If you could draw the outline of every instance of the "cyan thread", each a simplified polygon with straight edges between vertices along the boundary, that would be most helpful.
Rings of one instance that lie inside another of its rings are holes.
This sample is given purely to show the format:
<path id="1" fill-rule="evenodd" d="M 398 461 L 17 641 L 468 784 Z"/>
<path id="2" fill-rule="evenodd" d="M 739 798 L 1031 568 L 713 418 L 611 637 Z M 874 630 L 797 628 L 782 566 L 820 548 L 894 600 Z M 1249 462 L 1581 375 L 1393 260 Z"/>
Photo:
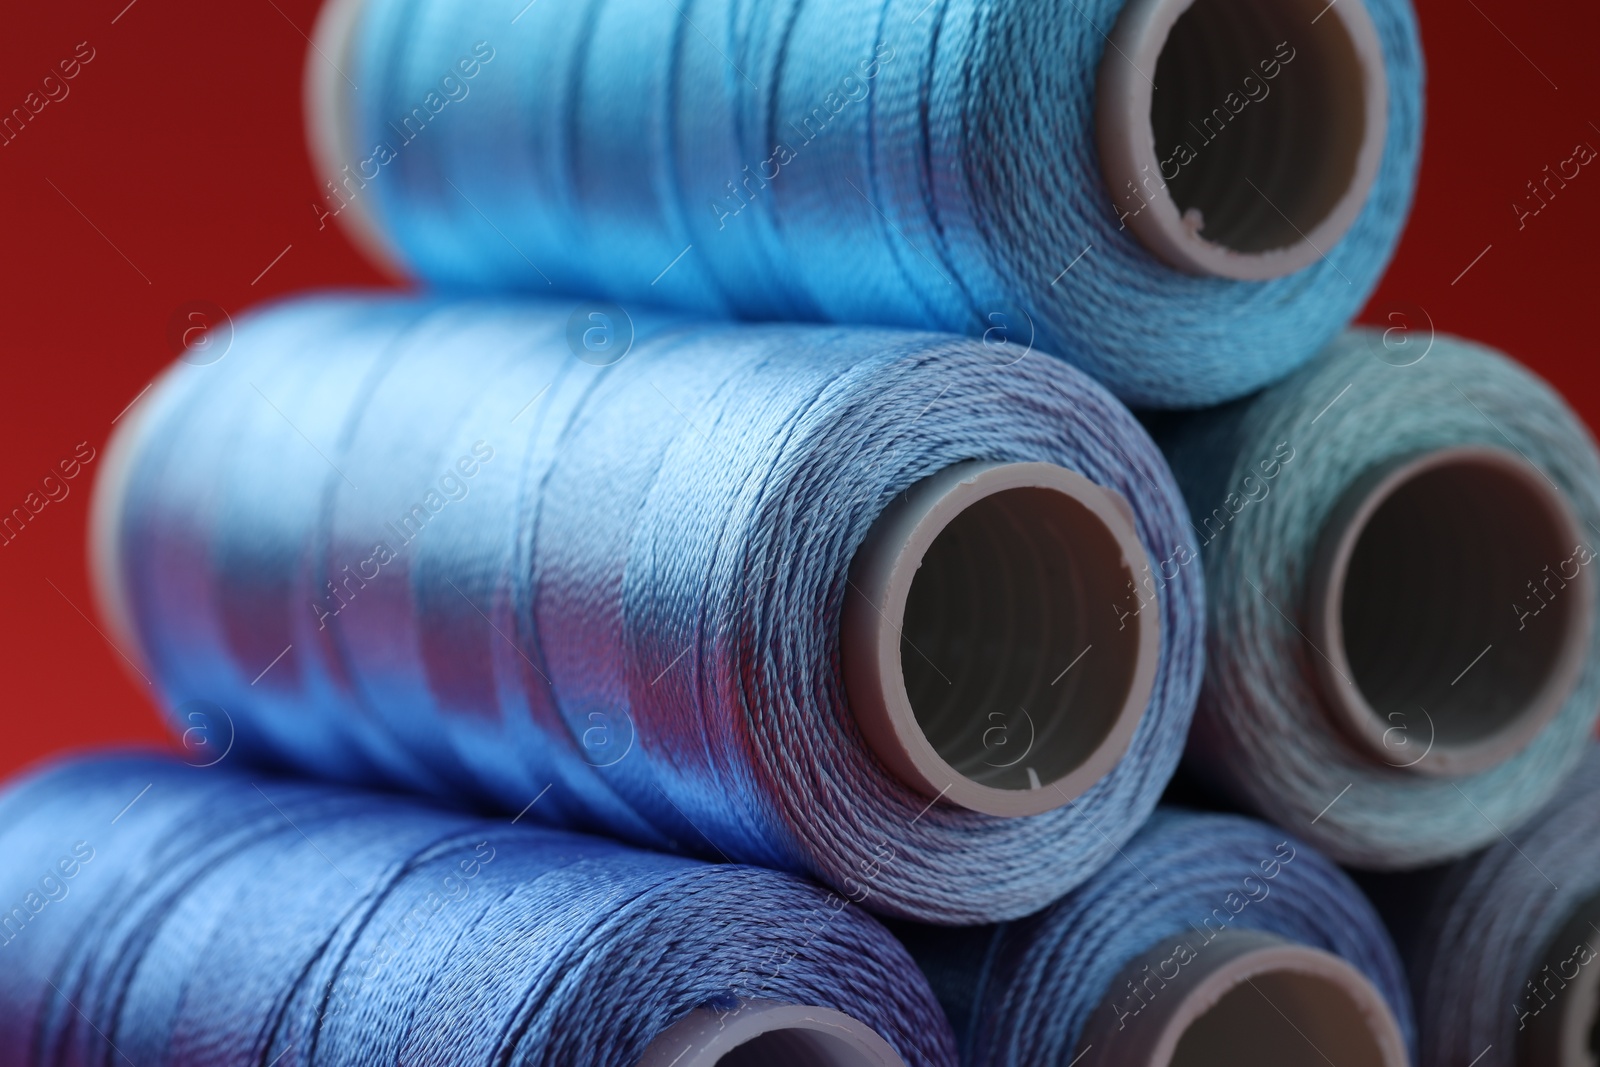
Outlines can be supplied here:
<path id="1" fill-rule="evenodd" d="M 131 1063 L 146 1067 L 194 1063 L 332 1065 L 634 1064 L 656 1034 L 697 1006 L 726 1010 L 751 999 L 836 1008 L 877 1030 L 912 1067 L 954 1063 L 949 1031 L 915 966 L 887 931 L 841 899 L 789 875 L 634 851 L 616 842 L 426 809 L 394 798 L 187 766 L 159 757 L 101 755 L 58 764 L 11 786 L 0 799 L 0 895 L 12 924 L 0 937 L 0 1063 L 7 1067 Z"/>
<path id="2" fill-rule="evenodd" d="M 1330 719 L 1310 642 L 1309 578 L 1322 527 L 1348 487 L 1375 466 L 1434 449 L 1475 445 L 1506 450 L 1529 461 L 1568 499 L 1584 535 L 1600 532 L 1600 458 L 1584 425 L 1551 388 L 1501 354 L 1464 340 L 1412 337 L 1403 349 L 1378 331 L 1353 330 L 1293 376 L 1258 395 L 1212 412 L 1174 418 L 1157 431 L 1198 524 L 1190 529 L 1209 588 L 1206 676 L 1186 755 L 1186 766 L 1242 804 L 1303 836 L 1342 863 L 1374 869 L 1415 868 L 1443 862 L 1489 844 L 1539 810 L 1578 763 L 1600 708 L 1600 634 L 1594 634 L 1578 684 L 1556 716 L 1523 750 L 1489 770 L 1449 778 L 1402 771 L 1429 739 L 1422 716 L 1406 718 L 1391 767 L 1360 756 Z"/>
<path id="3" fill-rule="evenodd" d="M 963 460 L 1047 461 L 1069 468 L 1129 499 L 1149 558 L 1169 559 L 1183 535 L 1182 503 L 1153 441 L 1107 392 L 1061 362 L 959 338 L 825 327 L 704 325 L 641 317 L 631 353 L 610 367 L 591 366 L 568 348 L 569 307 L 338 297 L 290 303 L 241 321 L 230 354 L 210 367 L 177 364 L 133 415 L 119 448 L 129 463 L 116 535 L 137 641 L 181 731 L 196 711 L 234 729 L 239 757 L 339 780 L 404 787 L 661 848 L 809 873 L 875 911 L 952 924 L 1032 913 L 1098 868 L 1148 815 L 1177 762 L 1199 678 L 1201 571 L 1190 567 L 1160 595 L 1161 653 L 1153 698 L 1120 765 L 1071 805 L 1036 817 L 1003 820 L 940 802 L 900 784 L 871 755 L 847 706 L 839 666 L 839 621 L 851 559 L 884 506 L 918 480 Z M 433 489 L 440 510 L 402 541 L 399 518 Z M 396 558 L 369 567 L 377 540 L 390 544 Z"/>
<path id="4" fill-rule="evenodd" d="M 1104 997 L 1112 996 L 1133 1012 L 1140 1002 L 1109 986 L 1128 963 L 1168 938 L 1188 944 L 1201 960 L 1209 940 L 1233 930 L 1256 930 L 1338 955 L 1367 977 L 1389 1005 L 1409 1046 L 1414 1046 L 1414 1027 L 1401 963 L 1376 913 L 1348 877 L 1299 838 L 1250 819 L 1163 807 L 1106 867 L 1061 900 L 1033 917 L 993 927 L 952 931 L 901 924 L 895 927 L 926 971 L 955 1028 L 963 1067 L 1017 1067 L 1070 1063 L 1079 1052 L 1084 1028 Z"/>
<path id="5" fill-rule="evenodd" d="M 367 0 L 349 69 L 356 120 L 327 209 L 369 211 L 408 272 L 444 288 L 506 288 L 648 301 L 745 318 L 877 323 L 980 334 L 1002 328 L 1084 369 L 1134 406 L 1200 407 L 1247 393 L 1297 367 L 1354 317 L 1378 280 L 1408 213 L 1421 142 L 1422 62 L 1414 15 L 1406 0 L 1367 0 L 1387 65 L 1389 112 L 1382 166 L 1359 221 L 1315 266 L 1264 284 L 1191 276 L 1160 263 L 1123 226 L 1101 173 L 1094 126 L 1097 70 L 1123 0 L 1038 5 L 1024 0 L 703 0 L 674 3 L 610 0 L 524 6 L 523 0 Z"/>
<path id="6" fill-rule="evenodd" d="M 1408 875 L 1372 876 L 1367 883 L 1406 959 L 1419 1025 L 1419 1067 L 1441 1067 L 1478 1060 L 1480 1067 L 1507 1067 L 1532 1061 L 1518 1053 L 1525 1025 L 1542 1013 L 1585 1008 L 1563 999 L 1582 995 L 1560 980 L 1538 990 L 1528 984 L 1550 976 L 1540 971 L 1544 954 L 1572 912 L 1600 894 L 1600 749 L 1586 745 L 1580 768 L 1541 812 L 1484 851 L 1450 866 Z M 1589 930 L 1583 936 L 1588 946 L 1600 945 L 1600 936 Z"/>

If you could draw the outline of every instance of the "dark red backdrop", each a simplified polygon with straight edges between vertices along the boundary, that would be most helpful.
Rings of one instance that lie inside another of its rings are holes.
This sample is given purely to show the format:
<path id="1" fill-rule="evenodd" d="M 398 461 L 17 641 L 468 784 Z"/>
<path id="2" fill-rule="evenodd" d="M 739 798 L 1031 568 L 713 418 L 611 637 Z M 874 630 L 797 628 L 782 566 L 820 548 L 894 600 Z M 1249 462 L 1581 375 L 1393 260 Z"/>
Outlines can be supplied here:
<path id="1" fill-rule="evenodd" d="M 317 286 L 380 280 L 333 227 L 319 232 L 311 204 L 317 192 L 301 135 L 298 91 L 302 58 L 319 0 L 83 0 L 8 11 L 0 35 L 0 114 L 8 114 L 78 53 L 76 75 L 0 153 L 0 217 L 5 253 L 0 283 L 6 387 L 0 397 L 0 514 L 17 505 L 82 442 L 100 451 L 113 421 L 171 357 L 167 333 L 177 310 L 202 299 L 236 311 L 270 296 Z M 1504 347 L 1555 383 L 1594 426 L 1600 422 L 1591 313 L 1597 298 L 1596 242 L 1600 235 L 1600 167 L 1588 167 L 1520 230 L 1513 203 L 1529 201 L 1525 185 L 1587 142 L 1600 149 L 1600 8 L 1573 0 L 1418 0 L 1430 65 L 1429 116 L 1419 205 L 1390 276 L 1364 317 L 1379 322 L 1397 307 L 1422 308 L 1438 327 Z M 55 749 L 107 741 L 163 737 L 146 686 L 131 680 L 98 628 L 84 567 L 85 503 L 98 460 L 0 552 L 0 689 L 5 695 L 0 775 Z"/>

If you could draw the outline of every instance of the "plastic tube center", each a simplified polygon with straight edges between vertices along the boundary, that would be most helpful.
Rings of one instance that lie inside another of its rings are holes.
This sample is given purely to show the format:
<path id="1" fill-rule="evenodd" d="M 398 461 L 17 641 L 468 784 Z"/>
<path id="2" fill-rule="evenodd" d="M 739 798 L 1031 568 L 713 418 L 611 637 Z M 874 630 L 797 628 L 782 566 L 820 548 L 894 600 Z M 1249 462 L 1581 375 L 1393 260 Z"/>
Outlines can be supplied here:
<path id="1" fill-rule="evenodd" d="M 878 1033 L 855 1018 L 829 1008 L 752 1001 L 727 1014 L 707 1009 L 694 1010 L 661 1033 L 648 1047 L 638 1067 L 905 1067 L 904 1061 Z"/>
<path id="2" fill-rule="evenodd" d="M 1359 0 L 1133 0 L 1122 12 L 1101 65 L 1098 116 L 1101 159 L 1117 214 L 1156 255 L 1186 272 L 1256 280 L 1285 275 L 1322 259 L 1355 221 L 1376 176 L 1387 125 L 1387 87 L 1380 42 Z"/>
<path id="3" fill-rule="evenodd" d="M 1327 218 L 1354 180 L 1365 120 L 1359 62 L 1352 39 L 1337 18 L 1312 30 L 1309 22 L 1326 4 L 1321 0 L 1197 0 L 1175 23 L 1156 66 L 1151 118 L 1159 161 L 1173 160 L 1169 188 L 1181 214 L 1192 217 L 1207 240 L 1241 252 L 1261 252 L 1291 246 Z M 1354 85 L 1355 93 L 1334 91 Z"/>
<path id="4" fill-rule="evenodd" d="M 1119 622 L 1113 608 L 1129 597 L 1130 574 L 1114 536 L 1081 504 L 1049 489 L 1012 489 L 974 502 L 936 536 L 912 582 L 900 640 L 904 684 L 919 726 L 940 756 L 966 778 L 997 788 L 1023 790 L 1054 782 L 1082 764 L 1113 728 L 1127 696 L 1137 658 L 1139 629 Z M 1120 565 L 1100 566 L 1109 557 Z"/>
<path id="5" fill-rule="evenodd" d="M 1574 688 L 1594 622 L 1593 559 L 1563 498 L 1538 471 L 1513 454 L 1490 449 L 1450 449 L 1424 455 L 1361 482 L 1325 536 L 1322 605 L 1313 626 L 1328 640 L 1322 680 L 1336 711 L 1371 753 L 1390 766 L 1435 774 L 1471 773 L 1514 756 L 1558 712 Z"/>
<path id="6" fill-rule="evenodd" d="M 1327 952 L 1258 931 L 1233 928 L 1207 938 L 1202 931 L 1185 931 L 1160 941 L 1124 965 L 1085 1027 L 1078 1056 L 1082 1067 L 1235 1067 L 1242 1062 L 1257 1067 L 1295 1067 L 1324 1062 L 1346 1067 L 1405 1067 L 1408 1057 L 1397 1021 L 1372 983 L 1346 961 Z"/>
<path id="7" fill-rule="evenodd" d="M 1151 694 L 1159 644 L 1159 604 L 1142 547 L 1122 497 L 1061 468 L 1045 464 L 963 464 L 914 485 L 886 511 L 857 555 L 842 628 L 842 653 L 852 707 L 875 752 L 908 784 L 930 795 L 998 816 L 1034 814 L 1065 804 L 1098 781 L 1124 753 Z"/>
<path id="8" fill-rule="evenodd" d="M 1260 973 L 1223 994 L 1216 1004 L 1188 1025 L 1178 1043 L 1169 1067 L 1235 1067 L 1242 1061 L 1257 1067 L 1300 1067 L 1326 1059 L 1343 1067 L 1376 1067 L 1386 1062 L 1384 1049 L 1363 1015 L 1364 1006 L 1352 999 L 1344 987 L 1319 976 L 1284 971 Z"/>

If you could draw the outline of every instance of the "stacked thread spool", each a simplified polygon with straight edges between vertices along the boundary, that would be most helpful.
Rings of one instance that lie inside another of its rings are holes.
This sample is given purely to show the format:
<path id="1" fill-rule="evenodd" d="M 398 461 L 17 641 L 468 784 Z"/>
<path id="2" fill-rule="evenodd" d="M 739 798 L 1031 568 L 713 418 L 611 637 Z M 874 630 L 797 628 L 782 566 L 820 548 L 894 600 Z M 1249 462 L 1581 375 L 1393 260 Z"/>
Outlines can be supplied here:
<path id="1" fill-rule="evenodd" d="M 327 181 L 326 210 L 379 262 L 436 295 L 315 295 L 251 313 L 224 355 L 180 360 L 121 423 L 96 488 L 92 565 L 109 632 L 159 686 L 180 744 L 177 754 L 89 756 L 38 771 L 0 795 L 0 1008 L 11 1023 L 0 1063 L 643 1064 L 647 1067 L 1214 1064 L 1249 1053 L 1267 1067 L 1465 1062 L 1480 1038 L 1507 1064 L 1587 1063 L 1598 850 L 1565 824 L 1593 806 L 1600 653 L 1592 535 L 1600 532 L 1600 456 L 1561 398 L 1501 354 L 1442 336 L 1410 348 L 1347 325 L 1379 278 L 1410 206 L 1422 105 L 1419 37 L 1404 0 L 1095 0 L 1063 7 L 1020 0 L 704 0 L 695 4 L 332 0 L 307 65 L 307 126 Z M 1481 926 L 1494 936 L 1464 967 L 1448 951 Z M 1515 1021 L 1494 1006 L 1527 985 Z"/>

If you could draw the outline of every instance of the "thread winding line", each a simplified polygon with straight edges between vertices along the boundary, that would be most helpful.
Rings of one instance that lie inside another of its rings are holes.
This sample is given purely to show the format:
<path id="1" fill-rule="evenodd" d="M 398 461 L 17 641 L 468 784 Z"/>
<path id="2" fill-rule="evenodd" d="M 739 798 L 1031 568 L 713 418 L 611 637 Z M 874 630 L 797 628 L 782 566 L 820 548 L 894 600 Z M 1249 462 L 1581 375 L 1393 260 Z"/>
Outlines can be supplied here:
<path id="1" fill-rule="evenodd" d="M 508 288 L 662 302 L 704 313 L 933 328 L 980 335 L 1003 329 L 1086 370 L 1131 405 L 1195 408 L 1245 394 L 1299 366 L 1358 313 L 1389 259 L 1410 206 L 1421 140 L 1422 62 L 1414 14 L 1406 0 L 1368 0 L 1389 82 L 1387 138 L 1377 179 L 1355 225 L 1311 267 L 1268 283 L 1187 275 L 1162 263 L 1134 239 L 1102 178 L 1095 123 L 1097 73 L 1123 0 L 1090 0 L 1064 5 L 968 0 L 717 0 L 665 5 L 638 0 L 525 5 L 519 0 L 365 0 L 348 57 L 350 116 L 329 123 L 350 133 L 332 158 L 324 215 L 351 212 L 359 233 L 375 229 L 408 273 L 444 288 Z M 1217 89 L 1217 107 L 1270 49 L 1205 82 Z M 1235 198 L 1253 196 L 1241 174 Z"/>
<path id="2" fill-rule="evenodd" d="M 220 768 L 200 770 L 154 757 L 98 756 L 53 766 L 11 787 L 0 799 L 0 897 L 10 909 L 0 945 L 0 1008 L 8 1024 L 0 1064 L 106 1063 L 365 1064 L 633 1064 L 659 1032 L 697 1006 L 727 1011 L 752 998 L 839 1009 L 878 1031 L 912 1066 L 954 1063 L 948 1029 L 912 961 L 877 922 L 791 875 L 633 851 L 615 842 L 420 808 L 404 801 L 316 784 L 247 779 Z"/>
<path id="3" fill-rule="evenodd" d="M 1106 867 L 1050 908 L 1026 919 L 997 926 L 954 931 L 900 924 L 895 927 L 929 977 L 956 1031 L 961 1064 L 976 1067 L 1068 1064 L 1081 1052 L 1085 1027 L 1107 997 L 1129 1026 L 1143 1025 L 1144 1000 L 1179 994 L 1152 986 L 1139 992 L 1112 987 L 1126 965 L 1166 939 L 1191 948 L 1183 967 L 1205 960 L 1214 940 L 1242 930 L 1260 931 L 1339 956 L 1367 978 L 1388 1003 L 1408 1047 L 1415 1037 L 1401 962 L 1376 913 L 1345 874 L 1297 838 L 1250 819 L 1163 807 Z"/>
<path id="4" fill-rule="evenodd" d="M 1421 1067 L 1478 1061 L 1480 1067 L 1510 1067 L 1515 1064 L 1568 1064 L 1582 1061 L 1532 1053 L 1522 1046 L 1534 1026 L 1549 1023 L 1557 1013 L 1573 1012 L 1593 1022 L 1593 994 L 1567 984 L 1593 968 L 1600 937 L 1590 924 L 1600 889 L 1600 854 L 1594 846 L 1600 827 L 1600 751 L 1589 745 L 1579 770 L 1537 816 L 1485 851 L 1453 865 L 1415 874 L 1371 877 L 1368 884 L 1405 957 L 1418 1016 Z M 1576 914 L 1590 918 L 1570 939 L 1556 943 L 1564 925 Z M 1551 948 L 1560 949 L 1549 968 L 1540 967 Z M 1592 1056 L 1592 1035 L 1586 1032 L 1585 1052 Z"/>
<path id="5" fill-rule="evenodd" d="M 1436 450 L 1471 447 L 1532 468 L 1531 480 L 1564 498 L 1589 549 L 1600 526 L 1600 459 L 1585 428 L 1553 390 L 1500 353 L 1440 335 L 1418 361 L 1412 347 L 1402 365 L 1374 330 L 1346 334 L 1312 364 L 1258 396 L 1212 412 L 1173 419 L 1157 433 L 1189 501 L 1209 592 L 1206 678 L 1188 744 L 1186 766 L 1243 805 L 1293 830 L 1342 863 L 1374 869 L 1414 868 L 1442 862 L 1494 842 L 1541 808 L 1580 759 L 1600 706 L 1600 632 L 1578 640 L 1575 683 L 1541 728 L 1487 769 L 1461 774 L 1412 773 L 1463 723 L 1450 708 L 1508 685 L 1503 711 L 1513 716 L 1534 699 L 1514 690 L 1520 674 L 1548 671 L 1540 605 L 1562 607 L 1568 620 L 1591 610 L 1581 584 L 1544 586 L 1551 566 L 1577 580 L 1573 545 L 1526 550 L 1543 518 L 1515 495 L 1504 506 L 1472 504 L 1471 487 L 1487 484 L 1476 471 L 1408 519 L 1416 526 L 1361 593 L 1356 609 L 1345 599 L 1344 632 L 1352 651 L 1344 667 L 1308 636 L 1316 629 L 1313 595 L 1319 539 L 1345 494 L 1372 470 Z M 1330 708 L 1341 683 L 1357 688 L 1373 702 L 1387 755 L 1365 752 L 1340 729 Z M 1455 516 L 1448 530 L 1425 525 L 1428 511 Z M 1482 599 L 1490 580 L 1516 588 Z"/>
<path id="6" fill-rule="evenodd" d="M 1127 497 L 1150 559 L 1170 558 L 1181 536 L 1182 504 L 1154 442 L 1110 394 L 1059 361 L 1033 357 L 997 365 L 992 348 L 963 338 L 798 326 L 760 328 L 641 319 L 626 359 L 594 367 L 567 350 L 568 308 L 343 297 L 296 302 L 241 320 L 229 358 L 208 368 L 177 364 L 126 421 L 97 501 L 97 527 L 116 559 L 98 576 L 102 602 L 142 653 L 181 730 L 196 710 L 233 729 L 241 758 L 344 781 L 404 787 L 661 848 L 809 873 L 875 911 L 944 923 L 982 922 L 1032 913 L 1096 870 L 1150 813 L 1178 760 L 1200 675 L 1202 574 L 1191 567 L 1160 594 L 1160 658 L 1152 698 L 1120 763 L 1066 808 L 1009 820 L 938 802 L 892 777 L 870 752 L 847 705 L 839 665 L 839 624 L 851 559 L 884 506 L 927 475 L 966 460 L 1054 462 Z M 1111 620 L 1114 604 L 1078 606 Z M 1063 648 L 1059 668 L 1084 651 Z"/>

